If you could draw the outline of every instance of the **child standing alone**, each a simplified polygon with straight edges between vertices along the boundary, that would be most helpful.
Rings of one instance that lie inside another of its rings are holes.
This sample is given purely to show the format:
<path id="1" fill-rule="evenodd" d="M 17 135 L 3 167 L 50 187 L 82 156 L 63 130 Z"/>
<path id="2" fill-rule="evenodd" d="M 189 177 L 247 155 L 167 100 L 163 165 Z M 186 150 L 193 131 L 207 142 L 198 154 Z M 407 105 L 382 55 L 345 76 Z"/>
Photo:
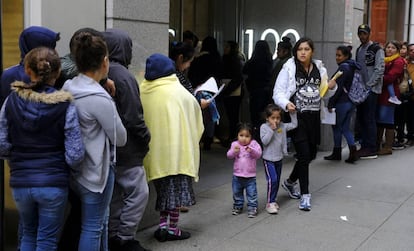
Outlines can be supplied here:
<path id="1" fill-rule="evenodd" d="M 261 147 L 256 140 L 252 139 L 253 131 L 252 127 L 246 123 L 242 123 L 239 127 L 237 139 L 236 141 L 232 142 L 231 146 L 227 153 L 227 157 L 230 159 L 234 159 L 234 165 L 232 182 L 233 198 L 234 202 L 233 207 L 232 214 L 237 215 L 242 212 L 244 204 L 244 190 L 246 190 L 248 217 L 253 218 L 257 216 L 257 209 L 258 205 L 257 198 L 256 175 L 256 160 L 260 158 L 262 153 Z"/>
<path id="2" fill-rule="evenodd" d="M 282 123 L 282 109 L 274 104 L 270 104 L 265 108 L 266 122 L 261 125 L 260 130 L 260 136 L 263 146 L 263 156 L 262 156 L 265 169 L 267 184 L 267 200 L 266 211 L 270 214 L 277 214 L 279 207 L 276 201 L 280 180 L 283 156 L 287 154 L 287 139 L 286 132 L 297 127 L 297 119 L 296 112 L 289 114 L 291 118 L 291 123 Z"/>

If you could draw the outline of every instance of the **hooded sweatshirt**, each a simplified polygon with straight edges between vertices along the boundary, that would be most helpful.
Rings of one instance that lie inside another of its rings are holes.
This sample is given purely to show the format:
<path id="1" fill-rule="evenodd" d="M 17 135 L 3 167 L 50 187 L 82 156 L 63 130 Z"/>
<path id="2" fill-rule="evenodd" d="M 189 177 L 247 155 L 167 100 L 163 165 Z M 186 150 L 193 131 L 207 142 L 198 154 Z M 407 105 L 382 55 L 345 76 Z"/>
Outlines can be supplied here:
<path id="1" fill-rule="evenodd" d="M 125 146 L 117 148 L 117 164 L 121 166 L 142 166 L 144 158 L 149 149 L 150 134 L 144 120 L 144 116 L 139 91 L 138 84 L 134 76 L 129 72 L 127 68 L 131 61 L 132 55 L 132 40 L 125 31 L 117 29 L 109 29 L 102 33 L 107 44 L 109 53 L 110 64 L 108 76 L 115 84 L 116 89 L 115 98 L 115 103 L 121 119 L 127 131 L 127 142 Z"/>
<path id="2" fill-rule="evenodd" d="M 21 81 L 25 83 L 29 83 L 30 79 L 25 73 L 23 61 L 25 56 L 28 52 L 34 48 L 42 46 L 55 49 L 56 45 L 56 41 L 60 40 L 59 34 L 51 30 L 44 27 L 32 26 L 27 28 L 20 34 L 19 41 L 19 46 L 21 54 L 21 59 L 20 63 L 7 69 L 3 71 L 0 81 L 0 105 L 4 104 L 4 101 L 9 94 L 11 89 L 10 88 L 11 84 L 15 81 Z"/>
<path id="3" fill-rule="evenodd" d="M 126 144 L 127 133 L 118 114 L 114 103 L 112 99 L 99 83 L 84 74 L 80 73 L 79 75 L 71 80 L 66 81 L 62 89 L 70 92 L 73 96 L 75 105 L 78 111 L 81 128 L 86 151 L 84 160 L 81 163 L 79 172 L 73 175 L 74 179 L 90 191 L 102 193 L 106 185 L 111 161 L 111 144 L 118 146 L 122 146 Z"/>
<path id="4" fill-rule="evenodd" d="M 202 120 L 201 109 L 196 99 L 182 86 L 174 73 L 175 69 L 173 62 L 167 57 L 160 54 L 154 54 L 147 59 L 146 66 L 145 80 L 141 83 L 141 98 L 144 111 L 145 120 L 151 133 L 150 149 L 144 160 L 144 166 L 146 170 L 147 177 L 149 181 L 172 175 L 182 174 L 194 177 L 197 182 L 198 178 L 199 164 L 200 159 L 199 142 L 204 129 Z"/>

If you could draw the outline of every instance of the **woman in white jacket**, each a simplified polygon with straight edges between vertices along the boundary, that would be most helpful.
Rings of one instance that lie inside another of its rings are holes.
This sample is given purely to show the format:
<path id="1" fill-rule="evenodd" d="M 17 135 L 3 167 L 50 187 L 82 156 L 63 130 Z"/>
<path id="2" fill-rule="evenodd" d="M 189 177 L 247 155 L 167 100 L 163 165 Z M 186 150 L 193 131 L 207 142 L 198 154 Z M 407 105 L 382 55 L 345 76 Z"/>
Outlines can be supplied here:
<path id="1" fill-rule="evenodd" d="M 314 51 L 314 45 L 311 39 L 305 37 L 298 40 L 293 49 L 293 58 L 289 59 L 283 66 L 277 78 L 273 92 L 273 99 L 275 103 L 286 111 L 292 112 L 297 110 L 298 127 L 292 131 L 292 138 L 296 151 L 296 156 L 297 160 L 289 178 L 282 183 L 282 187 L 288 192 L 290 197 L 296 199 L 300 199 L 299 209 L 306 211 L 310 211 L 311 207 L 310 200 L 311 196 L 309 192 L 309 164 L 316 156 L 317 150 L 317 146 L 320 142 L 320 109 L 322 97 L 321 98 L 320 86 L 323 80 L 328 80 L 327 72 L 321 61 L 312 59 Z M 325 97 L 332 96 L 336 90 L 336 82 L 332 79 L 328 84 L 328 91 Z M 296 181 L 299 180 L 300 188 L 300 194 L 296 189 Z"/>

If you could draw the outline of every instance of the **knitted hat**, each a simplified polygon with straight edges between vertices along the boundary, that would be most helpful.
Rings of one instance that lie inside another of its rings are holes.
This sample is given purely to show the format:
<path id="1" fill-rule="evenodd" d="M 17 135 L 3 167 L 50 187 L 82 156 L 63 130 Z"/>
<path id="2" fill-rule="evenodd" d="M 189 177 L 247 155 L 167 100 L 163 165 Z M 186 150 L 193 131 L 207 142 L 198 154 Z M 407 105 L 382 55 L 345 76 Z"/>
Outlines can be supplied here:
<path id="1" fill-rule="evenodd" d="M 148 80 L 154 80 L 163 77 L 168 76 L 174 73 L 175 73 L 175 67 L 173 61 L 169 58 L 168 57 L 158 53 L 155 53 L 148 57 L 146 61 L 146 66 L 145 79 Z"/>
<path id="2" fill-rule="evenodd" d="M 37 47 L 42 46 L 55 49 L 57 40 L 60 40 L 60 33 L 51 30 L 45 27 L 37 26 L 30 26 L 22 31 L 19 37 L 19 45 L 21 52 L 21 59 L 31 50 Z"/>

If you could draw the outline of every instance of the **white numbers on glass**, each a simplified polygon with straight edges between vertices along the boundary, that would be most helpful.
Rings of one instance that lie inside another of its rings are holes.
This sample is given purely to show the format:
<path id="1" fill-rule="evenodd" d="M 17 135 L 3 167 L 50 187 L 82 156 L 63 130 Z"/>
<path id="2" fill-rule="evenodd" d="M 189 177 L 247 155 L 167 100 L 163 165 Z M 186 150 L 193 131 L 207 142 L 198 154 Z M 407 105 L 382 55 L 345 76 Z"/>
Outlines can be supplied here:
<path id="1" fill-rule="evenodd" d="M 277 56 L 277 45 L 281 40 L 281 38 L 288 35 L 289 34 L 293 35 L 295 39 L 296 40 L 292 42 L 295 42 L 300 39 L 300 36 L 298 32 L 294 29 L 288 29 L 283 32 L 281 36 L 279 36 L 279 34 L 276 30 L 272 29 L 269 28 L 264 30 L 260 37 L 261 40 L 265 40 L 269 36 L 267 35 L 272 35 L 275 41 L 275 45 L 273 57 L 274 60 Z M 253 50 L 253 44 L 254 30 L 252 29 L 246 29 L 245 34 L 248 35 L 248 58 L 252 58 L 251 57 Z"/>

